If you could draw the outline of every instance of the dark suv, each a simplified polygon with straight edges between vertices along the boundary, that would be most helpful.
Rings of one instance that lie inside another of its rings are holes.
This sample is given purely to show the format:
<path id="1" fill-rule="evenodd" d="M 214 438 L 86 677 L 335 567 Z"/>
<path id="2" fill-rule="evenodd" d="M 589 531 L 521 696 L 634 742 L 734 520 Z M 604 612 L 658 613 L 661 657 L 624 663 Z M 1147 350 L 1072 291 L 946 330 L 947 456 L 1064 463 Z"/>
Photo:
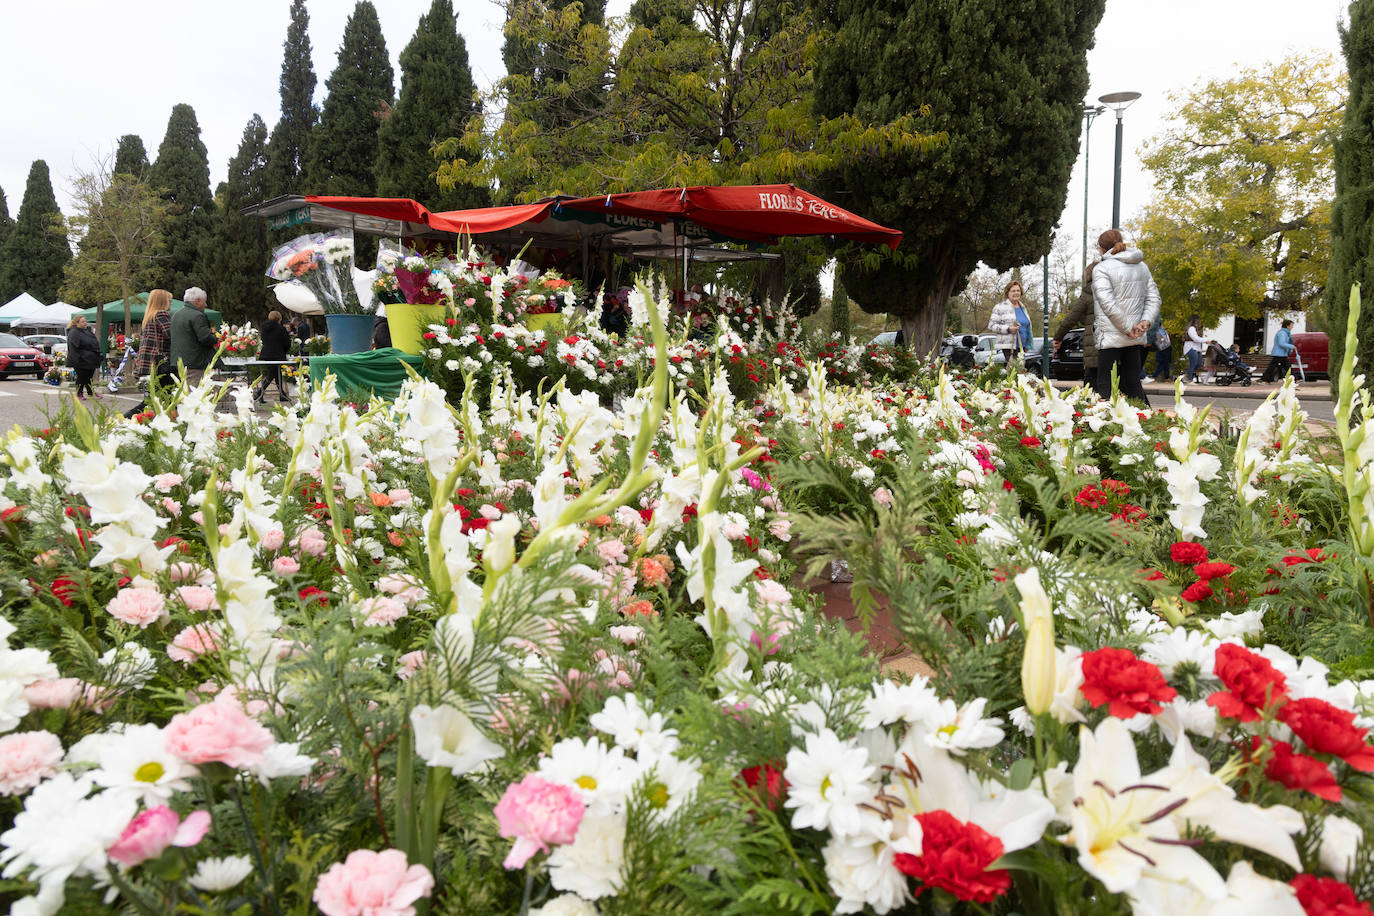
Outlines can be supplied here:
<path id="1" fill-rule="evenodd" d="M 1083 328 L 1077 328 L 1067 332 L 1062 339 L 1060 348 L 1052 352 L 1050 363 L 1050 375 L 1051 379 L 1081 381 L 1084 373 L 1083 352 Z M 1040 376 L 1042 372 L 1041 341 L 1037 338 L 1031 350 L 1027 351 L 1024 357 L 1025 370 Z"/>

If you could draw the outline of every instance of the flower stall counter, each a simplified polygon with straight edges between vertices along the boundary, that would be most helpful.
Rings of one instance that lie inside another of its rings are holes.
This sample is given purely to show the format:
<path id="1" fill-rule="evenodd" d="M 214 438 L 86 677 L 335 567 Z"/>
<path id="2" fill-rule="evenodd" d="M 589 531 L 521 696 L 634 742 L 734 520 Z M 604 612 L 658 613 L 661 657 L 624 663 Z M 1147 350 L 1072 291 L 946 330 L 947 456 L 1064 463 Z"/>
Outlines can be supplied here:
<path id="1" fill-rule="evenodd" d="M 336 389 L 364 401 L 374 395 L 390 400 L 397 396 L 408 375 L 406 365 L 418 371 L 423 371 L 423 358 L 394 348 L 385 348 L 357 353 L 312 357 L 306 368 L 313 384 L 319 386 L 327 374 L 334 376 Z"/>

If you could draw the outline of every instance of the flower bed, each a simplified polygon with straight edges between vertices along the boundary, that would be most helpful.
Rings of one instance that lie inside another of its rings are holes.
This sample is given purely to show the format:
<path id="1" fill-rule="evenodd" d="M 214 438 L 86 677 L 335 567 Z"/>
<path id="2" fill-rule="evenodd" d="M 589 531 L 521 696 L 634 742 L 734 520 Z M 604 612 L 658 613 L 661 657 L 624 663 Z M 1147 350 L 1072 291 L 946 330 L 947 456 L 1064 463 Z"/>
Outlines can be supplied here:
<path id="1" fill-rule="evenodd" d="M 213 386 L 184 391 L 135 423 L 76 411 L 48 430 L 0 441 L 0 863 L 18 912 L 195 912 L 743 913 L 950 911 L 1356 913 L 1374 890 L 1368 846 L 1374 659 L 1370 635 L 1366 425 L 1338 446 L 1312 440 L 1291 387 L 1266 400 L 1233 442 L 1181 398 L 1173 417 L 1017 379 L 1010 388 L 980 389 L 935 371 L 908 388 L 840 389 L 813 363 L 796 383 L 764 378 L 748 401 L 732 394 L 728 363 L 682 370 L 643 292 L 653 334 L 615 413 L 569 382 L 587 361 L 566 339 L 545 355 L 574 365 L 562 384 L 532 395 L 511 365 L 452 405 L 435 383 L 412 379 L 394 404 L 341 404 L 327 381 L 297 410 L 217 412 Z M 836 556 L 848 560 L 861 613 L 883 596 L 905 638 L 936 674 L 907 684 L 883 676 L 858 637 L 821 622 L 793 581 Z M 536 340 L 509 325 L 513 348 Z"/>

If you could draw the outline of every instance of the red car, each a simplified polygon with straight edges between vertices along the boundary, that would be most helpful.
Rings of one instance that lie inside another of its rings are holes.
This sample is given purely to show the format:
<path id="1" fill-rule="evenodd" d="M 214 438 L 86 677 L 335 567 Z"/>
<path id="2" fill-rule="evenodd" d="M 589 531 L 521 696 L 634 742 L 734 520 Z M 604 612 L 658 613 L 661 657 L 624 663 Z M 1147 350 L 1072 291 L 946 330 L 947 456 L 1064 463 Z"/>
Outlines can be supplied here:
<path id="1" fill-rule="evenodd" d="M 1327 333 L 1317 332 L 1299 332 L 1291 335 L 1307 377 L 1320 376 L 1329 378 L 1329 339 Z M 1293 358 L 1292 363 L 1295 371 L 1299 361 Z"/>
<path id="2" fill-rule="evenodd" d="M 46 373 L 52 364 L 51 359 L 40 350 L 28 344 L 16 335 L 0 332 L 0 379 L 7 378 L 12 375 L 22 375 L 31 374 L 37 378 L 42 378 Z"/>

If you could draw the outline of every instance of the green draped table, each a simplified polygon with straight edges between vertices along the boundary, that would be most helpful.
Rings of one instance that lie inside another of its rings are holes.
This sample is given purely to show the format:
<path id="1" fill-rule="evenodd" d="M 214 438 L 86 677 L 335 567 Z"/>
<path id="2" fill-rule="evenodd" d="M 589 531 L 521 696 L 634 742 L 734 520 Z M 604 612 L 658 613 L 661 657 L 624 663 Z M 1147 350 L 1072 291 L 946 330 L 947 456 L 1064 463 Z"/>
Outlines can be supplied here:
<path id="1" fill-rule="evenodd" d="M 405 368 L 406 363 L 418 371 L 422 371 L 423 360 L 421 356 L 406 353 L 396 348 L 385 348 L 353 354 L 309 357 L 308 370 L 313 382 L 317 382 L 327 374 L 335 375 L 337 391 L 342 395 L 348 396 L 373 394 L 386 399 L 395 399 L 408 375 Z"/>

